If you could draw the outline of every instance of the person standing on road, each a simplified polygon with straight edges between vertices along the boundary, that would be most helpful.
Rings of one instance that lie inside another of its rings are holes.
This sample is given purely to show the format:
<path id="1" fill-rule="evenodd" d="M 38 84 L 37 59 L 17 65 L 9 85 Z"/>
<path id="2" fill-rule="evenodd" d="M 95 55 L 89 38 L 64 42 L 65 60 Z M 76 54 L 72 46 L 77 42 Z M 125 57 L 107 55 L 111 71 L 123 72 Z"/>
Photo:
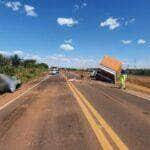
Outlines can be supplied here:
<path id="1" fill-rule="evenodd" d="M 126 89 L 126 84 L 127 74 L 125 70 L 122 70 L 120 75 L 119 76 L 119 80 L 121 89 Z"/>

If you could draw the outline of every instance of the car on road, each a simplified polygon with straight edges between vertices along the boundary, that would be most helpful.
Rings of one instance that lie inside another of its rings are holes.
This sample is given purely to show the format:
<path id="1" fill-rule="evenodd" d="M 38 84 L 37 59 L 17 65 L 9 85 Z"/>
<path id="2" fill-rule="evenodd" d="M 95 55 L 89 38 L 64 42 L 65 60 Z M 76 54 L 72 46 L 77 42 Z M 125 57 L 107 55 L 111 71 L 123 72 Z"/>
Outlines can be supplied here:
<path id="1" fill-rule="evenodd" d="M 3 74 L 0 74 L 0 91 L 1 93 L 9 91 L 10 92 L 14 92 L 21 84 L 21 80 L 16 78 L 15 76 L 11 77 L 8 76 Z"/>
<path id="2" fill-rule="evenodd" d="M 57 67 L 52 67 L 50 70 L 50 75 L 58 75 L 59 73 L 59 68 Z"/>

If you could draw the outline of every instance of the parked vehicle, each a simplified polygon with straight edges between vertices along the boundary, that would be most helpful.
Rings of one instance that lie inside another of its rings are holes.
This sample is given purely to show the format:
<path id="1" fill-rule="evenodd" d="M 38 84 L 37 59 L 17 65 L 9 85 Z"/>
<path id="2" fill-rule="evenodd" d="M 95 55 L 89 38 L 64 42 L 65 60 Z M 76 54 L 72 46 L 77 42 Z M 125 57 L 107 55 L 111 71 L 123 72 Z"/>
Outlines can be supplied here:
<path id="1" fill-rule="evenodd" d="M 8 76 L 3 74 L 0 74 L 0 92 L 5 92 L 9 91 L 10 92 L 14 92 L 21 84 L 21 80 L 16 78 L 15 76 L 11 77 Z"/>

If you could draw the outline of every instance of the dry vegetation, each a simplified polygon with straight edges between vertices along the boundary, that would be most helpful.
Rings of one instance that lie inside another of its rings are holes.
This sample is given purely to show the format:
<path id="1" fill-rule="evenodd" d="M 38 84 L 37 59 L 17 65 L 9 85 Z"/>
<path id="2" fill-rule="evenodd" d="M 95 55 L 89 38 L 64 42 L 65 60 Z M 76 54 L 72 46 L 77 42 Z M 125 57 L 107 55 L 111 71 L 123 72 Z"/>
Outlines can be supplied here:
<path id="1" fill-rule="evenodd" d="M 134 75 L 129 75 L 128 77 L 127 84 L 127 88 L 133 90 L 144 93 L 149 94 L 150 94 L 150 77 L 148 76 L 134 76 L 136 75 L 132 76 Z"/>
<path id="2" fill-rule="evenodd" d="M 127 89 L 136 91 L 141 93 L 150 94 L 150 76 L 146 76 L 134 75 L 128 75 L 127 83 L 126 86 L 127 84 Z M 84 77 L 84 79 L 90 79 L 90 74 L 87 72 L 86 71 L 74 70 L 75 71 L 70 71 L 72 72 L 79 75 L 79 76 L 83 75 Z"/>
<path id="3" fill-rule="evenodd" d="M 134 75 L 128 77 L 128 82 L 131 83 L 135 84 L 149 88 L 150 88 L 150 77 L 146 76 L 132 76 Z"/>

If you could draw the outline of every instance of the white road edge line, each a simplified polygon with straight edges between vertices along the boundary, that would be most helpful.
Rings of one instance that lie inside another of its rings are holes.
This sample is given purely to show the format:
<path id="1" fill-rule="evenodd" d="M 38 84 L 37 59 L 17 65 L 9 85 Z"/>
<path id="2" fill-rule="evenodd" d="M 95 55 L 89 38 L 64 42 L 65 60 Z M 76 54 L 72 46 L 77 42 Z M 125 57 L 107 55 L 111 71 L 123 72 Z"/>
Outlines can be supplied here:
<path id="1" fill-rule="evenodd" d="M 19 95 L 15 98 L 10 101 L 2 106 L 1 108 L 0 106 L 0 111 L 1 111 L 10 104 L 15 101 L 19 98 L 24 95 L 30 91 L 34 88 L 41 84 L 41 83 L 46 80 L 51 76 L 49 75 L 46 77 L 38 83 L 36 84 L 32 87 L 27 90 L 23 93 Z"/>
<path id="2" fill-rule="evenodd" d="M 129 90 L 123 90 L 119 89 L 123 92 L 129 94 L 133 96 L 135 96 L 142 99 L 149 101 L 150 101 L 150 99 L 146 93 L 146 96 L 138 95 L 138 91 L 137 94 L 136 91 L 133 90 L 133 92 L 134 92 L 136 93 L 133 93 Z M 99 86 L 100 85 L 107 86 L 106 84 L 101 83 L 97 82 Z"/>
<path id="3" fill-rule="evenodd" d="M 146 100 L 150 101 L 150 98 L 147 97 L 147 94 L 146 96 L 138 95 L 138 91 L 137 94 L 135 90 L 135 93 L 133 93 L 129 90 L 121 90 L 124 92 L 132 95 L 143 99 Z M 134 92 L 134 91 L 133 90 L 133 92 Z"/>

